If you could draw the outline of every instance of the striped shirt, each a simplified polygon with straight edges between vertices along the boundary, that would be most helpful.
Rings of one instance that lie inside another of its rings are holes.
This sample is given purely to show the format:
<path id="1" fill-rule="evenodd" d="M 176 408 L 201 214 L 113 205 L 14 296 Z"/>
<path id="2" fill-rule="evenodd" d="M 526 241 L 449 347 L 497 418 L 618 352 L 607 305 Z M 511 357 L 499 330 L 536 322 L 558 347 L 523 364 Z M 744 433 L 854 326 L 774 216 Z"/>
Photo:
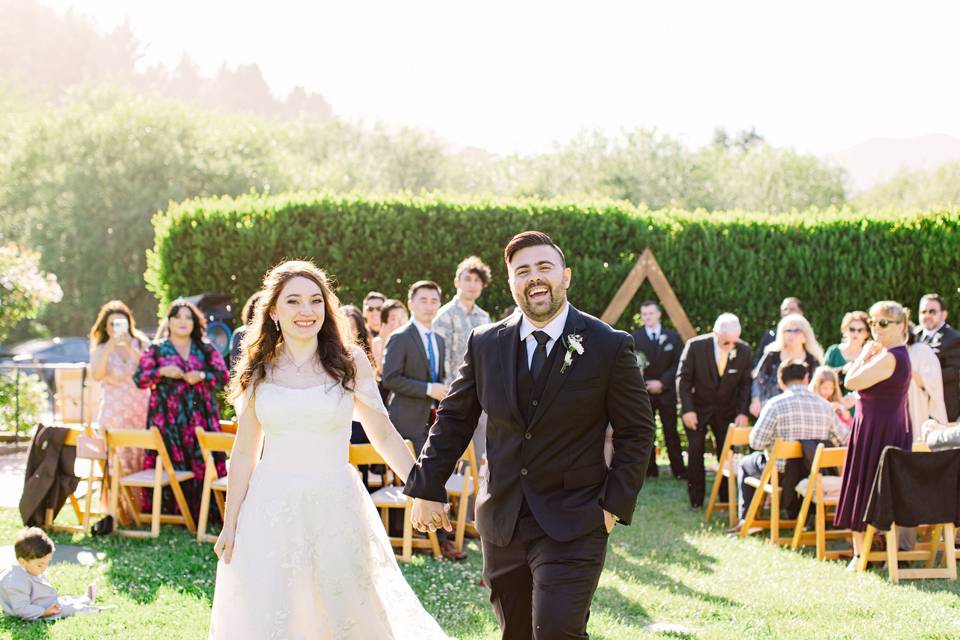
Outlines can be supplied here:
<path id="1" fill-rule="evenodd" d="M 809 390 L 805 385 L 797 383 L 789 386 L 786 391 L 770 399 L 764 406 L 757 421 L 750 434 L 750 446 L 756 450 L 770 449 L 777 438 L 785 441 L 812 440 L 830 441 L 834 440 L 844 445 L 849 441 L 850 428 L 842 422 L 829 403 Z M 778 462 L 778 469 L 783 472 L 784 460 Z"/>

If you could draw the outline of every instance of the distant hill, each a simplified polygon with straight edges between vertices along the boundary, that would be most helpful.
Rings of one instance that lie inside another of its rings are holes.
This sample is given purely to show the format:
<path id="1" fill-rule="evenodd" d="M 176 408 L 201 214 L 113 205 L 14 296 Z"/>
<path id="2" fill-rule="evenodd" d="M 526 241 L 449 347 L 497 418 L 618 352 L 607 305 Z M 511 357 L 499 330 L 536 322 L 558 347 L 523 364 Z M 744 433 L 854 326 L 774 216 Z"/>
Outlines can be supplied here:
<path id="1" fill-rule="evenodd" d="M 960 138 L 942 134 L 933 134 L 909 139 L 893 139 L 887 138 L 873 139 L 856 145 L 847 149 L 826 155 L 826 160 L 843 168 L 849 176 L 849 190 L 851 194 L 861 193 L 893 177 L 902 170 L 930 172 L 947 163 L 960 161 Z"/>

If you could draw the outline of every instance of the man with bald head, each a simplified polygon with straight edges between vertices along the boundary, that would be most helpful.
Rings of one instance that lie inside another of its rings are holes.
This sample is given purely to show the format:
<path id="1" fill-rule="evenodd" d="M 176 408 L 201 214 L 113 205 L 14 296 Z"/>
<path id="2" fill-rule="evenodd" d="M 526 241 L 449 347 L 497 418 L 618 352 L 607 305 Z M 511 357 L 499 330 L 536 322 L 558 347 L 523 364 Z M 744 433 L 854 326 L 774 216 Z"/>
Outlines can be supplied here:
<path id="1" fill-rule="evenodd" d="M 718 451 L 724 441 L 728 425 L 732 422 L 739 426 L 747 426 L 750 399 L 752 359 L 750 346 L 740 338 L 741 326 L 737 316 L 725 312 L 716 319 L 713 332 L 699 336 L 687 342 L 682 354 L 676 381 L 683 422 L 688 441 L 688 464 L 687 469 L 688 493 L 691 507 L 697 509 L 702 507 L 705 492 L 704 449 L 707 430 L 712 431 Z M 726 495 L 722 486 L 721 494 Z"/>

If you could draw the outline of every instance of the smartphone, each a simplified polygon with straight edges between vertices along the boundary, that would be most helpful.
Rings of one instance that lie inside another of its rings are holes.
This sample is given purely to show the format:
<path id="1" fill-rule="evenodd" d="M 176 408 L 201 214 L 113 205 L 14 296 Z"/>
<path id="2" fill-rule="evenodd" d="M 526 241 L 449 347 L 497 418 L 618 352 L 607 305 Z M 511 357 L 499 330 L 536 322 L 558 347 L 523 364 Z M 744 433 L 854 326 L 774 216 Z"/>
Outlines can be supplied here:
<path id="1" fill-rule="evenodd" d="M 114 336 L 123 336 L 129 334 L 129 321 L 125 318 L 116 318 L 111 321 L 111 323 L 113 330 Z"/>

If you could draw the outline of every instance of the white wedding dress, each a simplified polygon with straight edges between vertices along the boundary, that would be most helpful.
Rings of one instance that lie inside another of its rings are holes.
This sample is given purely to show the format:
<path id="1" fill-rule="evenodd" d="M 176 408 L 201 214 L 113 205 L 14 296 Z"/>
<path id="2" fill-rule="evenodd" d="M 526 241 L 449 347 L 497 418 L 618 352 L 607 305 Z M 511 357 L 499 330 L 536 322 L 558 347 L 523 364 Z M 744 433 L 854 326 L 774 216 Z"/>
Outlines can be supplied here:
<path id="1" fill-rule="evenodd" d="M 249 489 L 241 508 L 231 563 L 218 563 L 209 638 L 220 640 L 355 640 L 445 640 L 449 638 L 425 610 L 400 571 L 381 520 L 355 468 L 348 463 L 348 446 L 355 403 L 363 403 L 387 415 L 366 357 L 357 358 L 358 372 L 355 392 L 347 392 L 336 383 L 308 388 L 291 388 L 264 382 L 258 385 L 254 407 L 265 434 L 264 453 L 251 478 Z"/>

